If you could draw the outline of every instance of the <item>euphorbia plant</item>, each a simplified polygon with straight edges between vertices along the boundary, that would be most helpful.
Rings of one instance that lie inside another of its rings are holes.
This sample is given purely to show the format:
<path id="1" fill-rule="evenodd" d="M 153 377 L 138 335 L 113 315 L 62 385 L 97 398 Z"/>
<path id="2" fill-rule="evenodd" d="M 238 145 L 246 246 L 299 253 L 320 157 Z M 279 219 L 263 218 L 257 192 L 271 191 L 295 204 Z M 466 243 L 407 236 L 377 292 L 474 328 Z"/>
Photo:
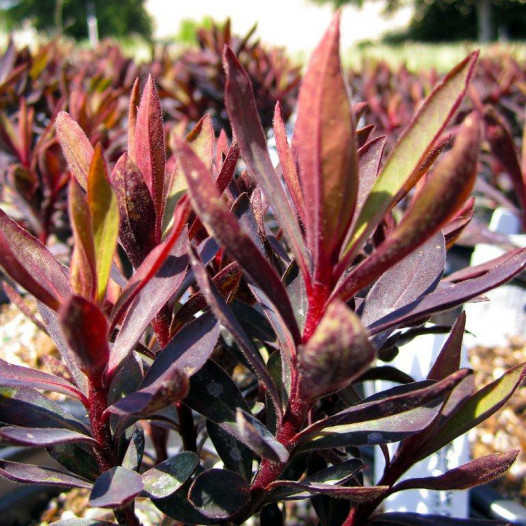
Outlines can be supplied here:
<path id="1" fill-rule="evenodd" d="M 235 138 L 230 146 L 224 133 L 216 141 L 209 116 L 203 118 L 185 140 L 175 141 L 176 157 L 166 160 L 160 104 L 151 78 L 140 97 L 138 84 L 133 88 L 129 116 L 128 150 L 110 171 L 100 147 L 94 147 L 67 113 L 57 117 L 57 132 L 73 176 L 68 197 L 75 247 L 69 271 L 24 230 L 1 213 L 0 262 L 7 275 L 36 297 L 44 325 L 59 347 L 66 368 L 51 375 L 0 362 L 0 437 L 12 443 L 46 447 L 64 468 L 60 470 L 1 461 L 0 474 L 13 480 L 90 488 L 90 504 L 114 509 L 119 524 L 139 524 L 132 507 L 135 497 L 147 497 L 172 520 L 186 524 L 239 524 L 259 512 L 261 524 L 284 524 L 280 501 L 310 497 L 322 525 L 445 524 L 445 518 L 373 513 L 389 494 L 409 488 L 465 489 L 492 479 L 512 464 L 517 451 L 480 458 L 439 476 L 397 482 L 407 469 L 499 409 L 522 380 L 526 370 L 516 367 L 479 392 L 474 392 L 472 371 L 459 368 L 464 316 L 459 317 L 426 381 L 416 382 L 404 371 L 375 365 L 376 357 L 386 359 L 397 340 L 412 337 L 431 314 L 460 304 L 515 276 L 526 266 L 526 251 L 516 250 L 491 263 L 443 277 L 446 250 L 468 221 L 471 202 L 466 203 L 476 174 L 481 122 L 475 113 L 465 120 L 450 152 L 429 171 L 441 150 L 435 143 L 463 97 L 477 55 L 471 55 L 450 72 L 417 113 L 388 159 L 382 164 L 383 139 L 375 139 L 358 148 L 354 113 L 340 69 L 338 14 L 310 60 L 302 87 L 293 142 L 289 146 L 279 105 L 273 118 L 280 163 L 278 171 L 271 163 L 248 75 L 228 47 L 223 54 L 226 76 L 225 101 Z M 377 485 L 365 485 L 360 446 L 380 446 L 386 457 L 385 473 Z M 77 399 L 87 410 L 87 420 L 78 420 L 36 390 L 52 390 Z M 375 377 L 393 380 L 401 385 L 363 400 L 353 385 Z M 162 432 L 168 429 L 179 432 L 183 451 L 170 455 Z M 144 429 L 150 430 L 157 458 L 144 453 Z M 401 219 L 395 220 L 394 208 L 403 197 L 410 201 Z M 249 173 L 233 179 L 240 153 Z M 390 459 L 385 445 L 400 441 L 396 455 Z M 124 257 L 132 267 L 124 276 L 118 268 Z M 87 523 L 70 518 L 55 524 L 74 526 Z M 123 250 L 116 256 L 117 237 Z"/>

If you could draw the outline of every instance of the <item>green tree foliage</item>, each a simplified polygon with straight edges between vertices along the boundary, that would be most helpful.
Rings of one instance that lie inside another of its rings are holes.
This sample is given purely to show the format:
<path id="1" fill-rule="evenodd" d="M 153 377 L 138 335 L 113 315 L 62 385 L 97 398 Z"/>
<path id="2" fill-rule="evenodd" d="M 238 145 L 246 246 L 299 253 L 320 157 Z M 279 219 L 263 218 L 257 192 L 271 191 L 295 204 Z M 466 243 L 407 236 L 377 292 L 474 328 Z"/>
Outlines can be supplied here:
<path id="1" fill-rule="evenodd" d="M 138 34 L 147 38 L 151 38 L 152 32 L 152 20 L 145 8 L 145 0 L 121 0 L 117 1 L 99 0 L 0 0 L 0 11 L 8 30 L 15 29 L 28 19 L 37 30 L 46 31 L 62 30 L 67 35 L 77 39 L 87 38 L 88 34 L 86 19 L 91 5 L 97 17 L 99 36 L 104 37 L 123 37 L 132 34 Z"/>
<path id="2" fill-rule="evenodd" d="M 396 34 L 396 40 L 406 38 L 425 41 L 451 41 L 468 39 L 472 40 L 477 39 L 484 41 L 503 36 L 512 39 L 523 39 L 526 32 L 526 0 L 385 0 L 385 12 L 389 13 L 410 2 L 414 3 L 415 10 L 408 31 Z M 319 4 L 330 3 L 336 8 L 351 4 L 361 7 L 366 0 L 311 0 Z"/>

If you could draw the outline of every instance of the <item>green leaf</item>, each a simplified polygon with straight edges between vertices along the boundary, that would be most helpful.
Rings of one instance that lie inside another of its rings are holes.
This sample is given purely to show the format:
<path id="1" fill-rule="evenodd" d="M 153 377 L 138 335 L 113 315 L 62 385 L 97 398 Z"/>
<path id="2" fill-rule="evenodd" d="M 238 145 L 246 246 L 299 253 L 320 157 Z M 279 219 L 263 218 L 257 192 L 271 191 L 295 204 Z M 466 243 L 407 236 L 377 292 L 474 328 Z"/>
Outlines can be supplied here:
<path id="1" fill-rule="evenodd" d="M 95 256 L 95 265 L 97 280 L 97 288 L 96 297 L 99 304 L 103 302 L 111 268 L 113 255 L 116 247 L 119 228 L 119 212 L 116 197 L 111 186 L 108 181 L 107 168 L 101 150 L 100 143 L 95 149 L 89 172 L 87 184 L 87 201 L 91 218 L 91 223 Z"/>

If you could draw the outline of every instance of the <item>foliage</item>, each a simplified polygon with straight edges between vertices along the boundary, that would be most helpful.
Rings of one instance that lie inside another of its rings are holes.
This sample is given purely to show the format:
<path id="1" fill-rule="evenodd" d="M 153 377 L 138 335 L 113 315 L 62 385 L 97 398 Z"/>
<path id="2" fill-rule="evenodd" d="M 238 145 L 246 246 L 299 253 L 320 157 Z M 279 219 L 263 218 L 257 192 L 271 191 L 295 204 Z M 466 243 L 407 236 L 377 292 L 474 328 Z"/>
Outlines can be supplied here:
<path id="1" fill-rule="evenodd" d="M 339 58 L 339 18 L 337 14 L 310 60 L 301 89 L 292 145 L 288 142 L 280 104 L 274 108 L 274 131 L 279 157 L 279 171 L 271 162 L 249 75 L 228 46 L 222 55 L 226 74 L 225 105 L 236 140 L 215 136 L 211 117 L 206 114 L 186 137 L 172 136 L 174 157 L 167 158 L 161 102 L 151 76 L 140 94 L 139 81 L 133 85 L 128 112 L 127 150 L 110 164 L 99 142 L 94 146 L 72 115 L 61 110 L 53 122 L 72 177 L 68 186 L 68 208 L 75 250 L 67 268 L 40 242 L 1 211 L 0 262 L 8 282 L 19 285 L 38 300 L 40 322 L 56 342 L 63 359 L 52 374 L 0 362 L 0 438 L 6 443 L 46 448 L 62 467 L 53 469 L 1 460 L 0 475 L 15 481 L 90 489 L 90 504 L 112 509 L 119 524 L 138 525 L 133 503 L 138 496 L 148 497 L 167 517 L 184 524 L 238 524 L 258 513 L 263 524 L 284 524 L 282 501 L 310 498 L 323 525 L 423 524 L 421 517 L 410 514 L 372 514 L 388 495 L 408 488 L 465 489 L 488 482 L 511 465 L 518 451 L 481 457 L 438 476 L 399 481 L 400 476 L 415 463 L 487 418 L 504 404 L 526 375 L 523 365 L 510 370 L 478 392 L 473 389 L 473 371 L 458 368 L 465 315 L 460 316 L 425 381 L 414 381 L 405 371 L 376 365 L 402 334 L 406 337 L 434 313 L 457 306 L 518 275 L 526 265 L 526 249 L 516 249 L 487 264 L 443 277 L 447 245 L 467 224 L 459 220 L 475 180 L 481 136 L 481 116 L 475 111 L 464 118 L 450 152 L 435 164 L 442 132 L 459 107 L 473 73 L 476 54 L 469 55 L 436 85 L 383 163 L 384 139 L 371 139 L 355 125 L 361 107 L 351 106 Z M 377 486 L 365 483 L 360 446 L 383 447 L 391 442 L 401 442 Z M 400 385 L 363 400 L 357 389 L 365 379 L 390 379 Z M 86 409 L 86 418 L 74 416 L 40 391 L 60 393 L 77 401 Z M 425 524 L 488 524 L 474 519 L 457 520 L 430 516 Z M 182 450 L 174 454 L 167 449 L 168 431 L 180 434 Z M 404 197 L 411 202 L 397 222 L 393 211 Z M 62 526 L 86 525 L 86 520 L 70 519 L 57 522 Z M 250 174 L 234 177 L 239 157 Z M 145 454 L 145 434 L 149 434 L 156 451 Z M 14 286 L 5 286 L 14 301 L 22 302 Z M 214 450 L 204 450 L 208 438 Z"/>
<path id="2" fill-rule="evenodd" d="M 87 24 L 88 6 L 89 2 L 74 0 L 51 1 L 29 0 L 11 0 L 0 4 L 0 8 L 7 24 L 7 29 L 11 30 L 17 27 L 26 20 L 30 21 L 37 30 L 50 32 L 56 30 L 57 16 L 56 9 L 60 9 L 62 3 L 61 24 L 60 31 L 76 39 L 86 39 L 88 35 Z M 128 0 L 117 3 L 100 0 L 90 0 L 97 17 L 99 34 L 103 37 L 126 37 L 134 33 L 150 39 L 152 35 L 152 20 L 145 8 L 145 0 Z"/>

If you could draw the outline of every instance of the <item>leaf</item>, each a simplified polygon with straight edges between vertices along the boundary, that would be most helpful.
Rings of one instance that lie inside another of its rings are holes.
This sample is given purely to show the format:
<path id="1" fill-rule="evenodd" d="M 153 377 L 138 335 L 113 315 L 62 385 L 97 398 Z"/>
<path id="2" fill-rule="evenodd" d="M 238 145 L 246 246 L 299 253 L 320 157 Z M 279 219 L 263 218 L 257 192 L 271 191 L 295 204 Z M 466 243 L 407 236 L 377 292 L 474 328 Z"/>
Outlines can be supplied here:
<path id="1" fill-rule="evenodd" d="M 347 305 L 339 300 L 335 300 L 328 305 L 322 318 L 307 343 L 299 349 L 298 364 L 298 370 L 300 374 L 300 397 L 311 401 L 344 388 L 367 369 L 375 357 L 375 351 L 369 341 L 368 335 L 358 318 Z"/>
<path id="2" fill-rule="evenodd" d="M 247 482 L 239 475 L 230 471 L 218 469 L 211 469 L 202 473 L 195 479 L 190 488 L 188 498 L 191 504 L 199 511 L 208 518 L 218 520 L 227 519 L 243 508 L 250 500 L 250 488 Z"/>
<path id="3" fill-rule="evenodd" d="M 108 181 L 107 168 L 101 150 L 100 143 L 95 149 L 88 176 L 87 187 L 87 201 L 91 218 L 91 223 L 95 256 L 95 265 L 97 281 L 97 300 L 101 305 L 105 297 L 105 292 L 109 277 L 119 229 L 119 214 L 116 197 Z"/>
<path id="4" fill-rule="evenodd" d="M 406 193 L 416 182 L 423 172 L 419 169 L 432 150 L 433 146 L 458 107 L 466 91 L 478 53 L 471 54 L 448 73 L 424 102 L 400 138 L 383 167 L 364 205 L 356 223 L 353 235 L 344 252 L 356 251 L 363 241 L 372 233 L 386 213 L 398 201 L 398 196 Z"/>
<path id="5" fill-rule="evenodd" d="M 292 152 L 287 140 L 287 134 L 282 115 L 280 101 L 276 103 L 274 114 L 274 132 L 281 170 L 282 175 L 284 179 L 298 215 L 305 225 L 305 215 L 303 197 L 295 162 Z"/>
<path id="6" fill-rule="evenodd" d="M 309 260 L 306 253 L 299 227 L 295 220 L 295 215 L 278 178 L 268 154 L 265 136 L 258 116 L 257 109 L 249 76 L 236 58 L 232 50 L 226 46 L 223 57 L 223 63 L 226 71 L 227 79 L 225 87 L 225 105 L 244 160 L 251 174 L 255 178 L 269 200 L 273 210 L 305 279 L 309 276 Z"/>
<path id="7" fill-rule="evenodd" d="M 0 389 L 0 422 L 7 425 L 27 427 L 62 429 L 67 429 L 78 432 L 89 437 L 90 435 L 86 427 L 82 424 L 56 402 L 49 399 L 35 390 L 27 387 L 10 387 L 2 386 Z"/>
<path id="8" fill-rule="evenodd" d="M 78 476 L 91 481 L 95 481 L 100 474 L 100 470 L 96 460 L 93 455 L 91 449 L 89 452 L 87 446 L 82 443 L 65 443 L 46 448 L 49 455 L 67 470 Z"/>
<path id="9" fill-rule="evenodd" d="M 453 373 L 460 368 L 461 360 L 462 343 L 466 321 L 466 315 L 463 311 L 457 319 L 448 338 L 444 344 L 436 360 L 428 374 L 427 378 L 431 380 L 440 380 Z"/>
<path id="10" fill-rule="evenodd" d="M 344 461 L 339 464 L 323 469 L 301 480 L 301 486 L 311 487 L 311 491 L 300 487 L 296 481 L 290 480 L 277 480 L 268 485 L 268 489 L 273 490 L 270 499 L 274 501 L 286 499 L 294 495 L 294 499 L 307 498 L 313 494 L 316 486 L 318 487 L 322 486 L 320 493 L 325 489 L 333 488 L 349 481 L 365 466 L 359 459 L 353 458 Z"/>
<path id="11" fill-rule="evenodd" d="M 399 441 L 427 427 L 436 417 L 446 397 L 457 384 L 468 374 L 468 370 L 460 370 L 444 380 L 425 387 L 408 385 L 382 393 L 382 398 L 371 401 L 366 401 L 318 422 L 305 429 L 295 438 L 301 450 L 319 449 L 352 445 L 375 445 Z M 390 395 L 392 391 L 402 393 Z"/>
<path id="12" fill-rule="evenodd" d="M 333 16 L 331 24 L 311 57 L 301 86 L 298 103 L 298 115 L 295 127 L 293 144 L 296 152 L 305 206 L 307 241 L 313 257 L 315 269 L 323 275 L 337 259 L 340 248 L 349 227 L 354 212 L 358 187 L 358 165 L 352 111 L 342 74 L 339 53 L 339 32 L 340 12 Z"/>
<path id="13" fill-rule="evenodd" d="M 69 168 L 83 189 L 86 190 L 89 171 L 93 155 L 94 155 L 94 150 L 87 136 L 79 125 L 67 112 L 62 111 L 56 116 L 55 125 L 58 139 L 67 161 Z"/>
<path id="14" fill-rule="evenodd" d="M 137 390 L 122 398 L 106 409 L 104 415 L 108 412 L 122 416 L 134 416 L 138 418 L 145 418 L 166 407 L 182 400 L 187 393 L 188 389 L 188 377 L 174 366 L 173 366 L 161 376 L 146 387 Z"/>
<path id="15" fill-rule="evenodd" d="M 109 368 L 111 375 L 122 360 L 133 348 L 146 328 L 162 308 L 177 291 L 182 282 L 187 270 L 188 260 L 186 253 L 187 233 L 186 228 L 172 248 L 157 272 L 141 289 L 137 294 L 128 309 L 112 349 Z M 130 280 L 128 287 L 138 282 L 140 274 L 137 270 L 135 281 Z M 122 294 L 120 300 L 127 294 L 126 288 Z M 114 308 L 118 313 L 119 301 Z M 145 265 L 149 265 L 149 260 L 145 260 Z"/>
<path id="16" fill-rule="evenodd" d="M 479 295 L 504 283 L 522 271 L 526 265 L 526 249 L 516 249 L 501 257 L 476 267 L 470 267 L 467 271 L 472 277 L 466 274 L 466 280 L 455 283 L 442 282 L 441 286 L 435 291 L 392 313 L 385 316 L 374 323 L 369 327 L 369 331 L 374 334 L 384 331 L 413 319 L 419 319 L 428 314 L 445 310 L 467 301 Z"/>
<path id="17" fill-rule="evenodd" d="M 0 475 L 6 478 L 20 483 L 39 484 L 48 486 L 69 487 L 90 488 L 91 484 L 87 481 L 76 476 L 53 468 L 47 468 L 4 460 L 0 460 Z"/>
<path id="18" fill-rule="evenodd" d="M 106 317 L 96 305 L 79 296 L 72 296 L 61 308 L 59 312 L 59 319 L 65 339 L 69 347 L 73 352 L 73 357 L 81 371 L 85 373 L 91 380 L 99 380 L 108 363 L 109 357 L 108 334 L 108 323 Z"/>
<path id="19" fill-rule="evenodd" d="M 128 112 L 128 155 L 136 165 L 136 156 L 135 141 L 137 118 L 138 107 L 140 103 L 140 79 L 137 77 L 134 82 L 130 96 Z"/>
<path id="20" fill-rule="evenodd" d="M 185 326 L 156 357 L 148 371 L 142 383 L 141 388 L 148 387 L 164 376 L 165 372 L 171 368 L 175 367 L 189 377 L 193 375 L 202 368 L 212 353 L 214 349 L 219 336 L 219 326 L 214 316 L 209 313 L 205 313 Z"/>
<path id="21" fill-rule="evenodd" d="M 267 391 L 271 397 L 277 410 L 281 411 L 278 392 L 276 386 L 267 370 L 263 361 L 259 353 L 254 347 L 251 341 L 238 321 L 227 303 L 222 297 L 213 282 L 209 277 L 195 250 L 189 244 L 189 250 L 192 266 L 197 282 L 202 293 L 203 293 L 215 316 L 221 323 L 232 335 L 240 347 L 245 357 L 252 367 L 259 379 L 264 385 Z"/>
<path id="22" fill-rule="evenodd" d="M 427 489 L 439 491 L 464 490 L 488 483 L 501 475 L 511 466 L 518 456 L 519 450 L 512 450 L 505 453 L 498 453 L 487 455 L 452 469 L 438 476 L 407 479 L 397 484 L 393 488 L 393 492 L 411 489 Z"/>
<path id="23" fill-rule="evenodd" d="M 435 432 L 433 437 L 424 445 L 418 453 L 418 458 L 423 458 L 436 451 L 442 447 L 488 418 L 504 405 L 526 376 L 526 368 L 523 364 L 509 370 L 496 380 L 467 398 L 455 408 L 449 416 L 441 424 Z"/>
<path id="24" fill-rule="evenodd" d="M 143 489 L 143 483 L 140 475 L 135 472 L 119 466 L 110 469 L 103 473 L 95 482 L 91 491 L 89 502 L 92 507 L 111 508 L 116 508 L 121 507 L 132 501 Z"/>
<path id="25" fill-rule="evenodd" d="M 179 142 L 179 158 L 189 185 L 189 191 L 193 206 L 201 220 L 226 249 L 256 284 L 261 287 L 294 335 L 299 339 L 299 333 L 285 288 L 278 275 L 261 253 L 250 237 L 240 226 L 236 219 L 224 204 L 216 187 L 206 168 L 189 147 L 185 143 Z"/>
<path id="26" fill-rule="evenodd" d="M 71 442 L 84 442 L 96 444 L 95 440 L 86 435 L 69 429 L 51 428 L 26 427 L 18 426 L 5 426 L 0 428 L 0 437 L 5 441 L 17 445 L 37 447 L 44 447 Z"/>
<path id="27" fill-rule="evenodd" d="M 437 167 L 416 196 L 397 227 L 390 233 L 385 241 L 361 264 L 347 275 L 334 294 L 347 301 L 366 285 L 381 275 L 384 271 L 421 245 L 432 236 L 458 212 L 470 194 L 475 180 L 480 137 L 480 125 L 478 117 L 473 112 L 464 122 L 457 136 L 452 149 Z"/>
<path id="28" fill-rule="evenodd" d="M 307 498 L 313 495 L 325 495 L 334 498 L 345 499 L 355 503 L 367 502 L 379 498 L 389 490 L 388 486 L 337 486 L 329 484 L 306 484 L 301 482 L 289 481 L 279 481 L 281 485 L 285 486 L 298 492 L 294 499 Z"/>
<path id="29" fill-rule="evenodd" d="M 146 184 L 150 190 L 156 213 L 156 226 L 160 238 L 160 231 L 164 205 L 165 154 L 166 156 L 162 111 L 153 79 L 149 74 L 141 99 L 137 114 L 134 146 L 136 157 L 135 161 L 144 178 Z"/>
<path id="30" fill-rule="evenodd" d="M 52 310 L 57 310 L 60 304 L 71 292 L 66 269 L 53 256 L 42 243 L 32 236 L 0 210 L 0 265 L 10 277 Z"/>
<path id="31" fill-rule="evenodd" d="M 120 241 L 134 268 L 138 268 L 143 261 L 159 242 L 155 230 L 156 213 L 151 195 L 140 171 L 130 157 L 125 152 L 118 160 L 111 173 L 111 180 L 117 196 L 120 220 L 119 236 Z"/>
<path id="32" fill-rule="evenodd" d="M 503 167 L 510 177 L 514 192 L 523 210 L 523 215 L 526 208 L 526 174 L 522 173 L 521 167 L 512 136 L 508 127 L 503 119 L 493 107 L 488 106 L 484 108 L 483 117 L 485 136 L 490 146 L 492 153 Z M 523 225 L 526 225 L 526 219 L 523 218 Z"/>
<path id="33" fill-rule="evenodd" d="M 29 385 L 35 389 L 42 389 L 47 391 L 58 392 L 73 397 L 82 401 L 86 401 L 84 394 L 72 384 L 63 378 L 37 370 L 9 363 L 0 359 L 0 385 L 14 387 L 25 387 Z"/>
<path id="34" fill-rule="evenodd" d="M 258 419 L 251 414 L 246 412 L 239 408 L 236 409 L 236 422 L 244 439 L 244 443 L 251 443 L 251 449 L 255 452 L 262 458 L 266 458 L 273 462 L 285 463 L 289 459 L 289 454 L 287 450 Z"/>
<path id="35" fill-rule="evenodd" d="M 187 451 L 178 454 L 151 468 L 142 474 L 144 489 L 150 498 L 164 498 L 178 491 L 194 472 L 199 464 L 199 457 L 193 452 Z"/>
<path id="36" fill-rule="evenodd" d="M 68 519 L 64 519 L 50 523 L 50 526 L 106 526 L 115 525 L 114 522 L 103 521 L 94 519 L 84 518 L 72 518 Z"/>
<path id="37" fill-rule="evenodd" d="M 435 290 L 442 276 L 446 263 L 446 250 L 443 236 L 439 233 L 422 245 L 419 251 L 414 251 L 384 272 L 371 288 L 360 307 L 361 312 L 360 319 L 362 324 L 366 327 L 388 314 Z M 382 345 L 386 337 L 374 340 L 377 345 Z"/>
<path id="38" fill-rule="evenodd" d="M 121 462 L 122 467 L 139 472 L 144 454 L 145 442 L 144 430 L 139 425 L 134 425 L 132 428 L 131 436 L 127 445 L 126 451 Z M 124 444 L 127 440 L 127 432 L 122 435 Z"/>
<path id="39" fill-rule="evenodd" d="M 94 300 L 96 296 L 97 284 L 96 261 L 93 234 L 90 213 L 85 193 L 75 179 L 71 178 L 69 188 L 69 215 L 72 226 L 74 237 L 74 247 L 70 267 L 70 281 L 74 293 L 89 300 Z"/>

